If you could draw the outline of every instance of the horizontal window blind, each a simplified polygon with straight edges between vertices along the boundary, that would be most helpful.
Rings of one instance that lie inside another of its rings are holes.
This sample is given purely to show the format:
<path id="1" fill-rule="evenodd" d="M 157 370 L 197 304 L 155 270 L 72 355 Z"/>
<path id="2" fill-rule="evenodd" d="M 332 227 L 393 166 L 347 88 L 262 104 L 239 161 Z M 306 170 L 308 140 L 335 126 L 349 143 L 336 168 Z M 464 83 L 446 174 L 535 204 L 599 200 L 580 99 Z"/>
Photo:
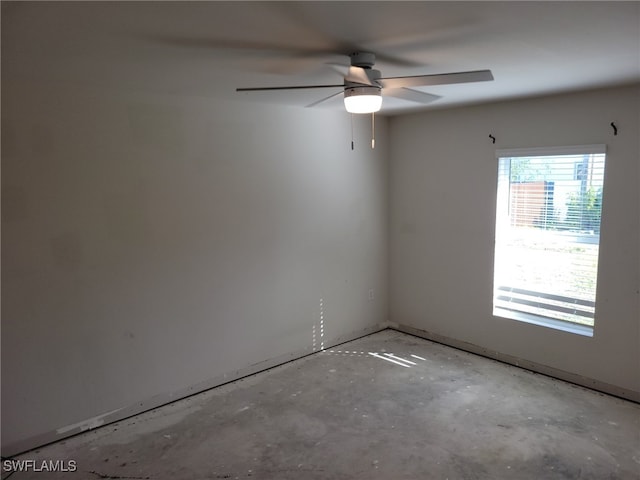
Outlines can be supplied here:
<path id="1" fill-rule="evenodd" d="M 525 156 L 500 156 L 498 160 L 498 183 L 494 280 L 494 315 L 506 311 L 593 326 L 595 309 L 599 241 L 605 159 L 604 149 L 589 146 L 580 153 L 579 147 L 570 147 L 559 153 L 527 152 Z"/>

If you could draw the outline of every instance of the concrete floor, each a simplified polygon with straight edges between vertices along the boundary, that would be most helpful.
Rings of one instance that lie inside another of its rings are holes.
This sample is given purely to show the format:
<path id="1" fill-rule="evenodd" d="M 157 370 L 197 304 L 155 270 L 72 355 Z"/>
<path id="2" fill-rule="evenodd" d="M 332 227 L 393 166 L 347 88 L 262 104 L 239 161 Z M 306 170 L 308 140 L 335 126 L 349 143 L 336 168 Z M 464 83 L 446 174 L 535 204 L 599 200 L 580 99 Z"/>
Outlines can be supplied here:
<path id="1" fill-rule="evenodd" d="M 373 479 L 519 479 L 640 479 L 640 405 L 635 404 L 394 331 L 386 330 L 126 420 L 23 455 L 27 459 L 73 460 L 78 464 L 76 473 L 13 473 L 10 480 L 47 479 Z M 394 359 L 388 353 L 411 362 Z"/>

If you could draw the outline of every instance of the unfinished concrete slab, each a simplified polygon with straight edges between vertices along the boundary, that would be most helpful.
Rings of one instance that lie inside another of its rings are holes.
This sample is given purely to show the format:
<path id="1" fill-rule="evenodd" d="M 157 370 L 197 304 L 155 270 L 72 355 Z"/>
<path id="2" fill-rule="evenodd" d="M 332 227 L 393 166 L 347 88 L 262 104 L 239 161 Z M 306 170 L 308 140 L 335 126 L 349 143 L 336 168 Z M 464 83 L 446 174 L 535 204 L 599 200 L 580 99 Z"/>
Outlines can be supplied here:
<path id="1" fill-rule="evenodd" d="M 102 428 L 16 457 L 21 460 L 55 461 L 76 466 L 76 472 L 15 472 L 10 479 L 309 479 L 599 479 L 640 479 L 640 405 L 394 331 L 385 330 Z"/>

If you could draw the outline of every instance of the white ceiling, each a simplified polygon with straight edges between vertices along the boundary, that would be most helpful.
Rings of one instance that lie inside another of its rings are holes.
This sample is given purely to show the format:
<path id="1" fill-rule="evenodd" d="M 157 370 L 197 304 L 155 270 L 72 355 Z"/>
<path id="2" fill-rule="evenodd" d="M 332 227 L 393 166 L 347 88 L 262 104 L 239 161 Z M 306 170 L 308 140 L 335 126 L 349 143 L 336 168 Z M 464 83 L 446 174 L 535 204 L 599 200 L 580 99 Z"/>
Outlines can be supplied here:
<path id="1" fill-rule="evenodd" d="M 235 93 L 235 87 L 328 84 L 342 83 L 340 76 L 324 64 L 346 59 L 343 55 L 355 49 L 378 53 L 377 67 L 384 77 L 492 69 L 495 82 L 425 87 L 420 89 L 443 97 L 428 106 L 385 97 L 383 111 L 388 114 L 640 82 L 640 2 L 250 2 L 2 2 L 2 80 L 36 81 L 126 89 L 293 104 L 303 106 L 335 92 L 327 89 L 287 93 Z M 340 96 L 315 108 L 342 108 Z"/>

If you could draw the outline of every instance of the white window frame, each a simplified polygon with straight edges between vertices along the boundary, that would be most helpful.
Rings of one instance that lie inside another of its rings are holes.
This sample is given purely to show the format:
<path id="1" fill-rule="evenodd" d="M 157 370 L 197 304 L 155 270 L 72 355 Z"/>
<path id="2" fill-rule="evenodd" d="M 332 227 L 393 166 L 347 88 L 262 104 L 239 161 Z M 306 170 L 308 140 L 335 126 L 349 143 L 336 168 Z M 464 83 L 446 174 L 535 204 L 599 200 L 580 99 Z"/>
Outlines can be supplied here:
<path id="1" fill-rule="evenodd" d="M 498 186 L 496 198 L 496 240 L 494 248 L 494 255 L 496 255 L 497 241 L 500 215 L 504 215 L 505 211 L 509 209 L 509 189 L 500 184 L 499 178 L 510 173 L 500 170 L 506 167 L 499 159 L 508 158 L 544 156 L 578 155 L 587 154 L 606 154 L 606 144 L 593 144 L 587 145 L 552 147 L 544 147 L 501 149 L 496 150 L 496 159 L 498 166 L 497 176 L 498 180 Z M 534 314 L 499 308 L 493 305 L 493 316 L 510 319 L 581 335 L 593 337 L 594 326 L 580 324 L 568 321 L 558 320 Z M 495 302 L 496 295 L 495 260 L 494 256 L 494 297 L 491 303 Z M 605 176 L 606 174 L 606 157 L 605 159 Z"/>

